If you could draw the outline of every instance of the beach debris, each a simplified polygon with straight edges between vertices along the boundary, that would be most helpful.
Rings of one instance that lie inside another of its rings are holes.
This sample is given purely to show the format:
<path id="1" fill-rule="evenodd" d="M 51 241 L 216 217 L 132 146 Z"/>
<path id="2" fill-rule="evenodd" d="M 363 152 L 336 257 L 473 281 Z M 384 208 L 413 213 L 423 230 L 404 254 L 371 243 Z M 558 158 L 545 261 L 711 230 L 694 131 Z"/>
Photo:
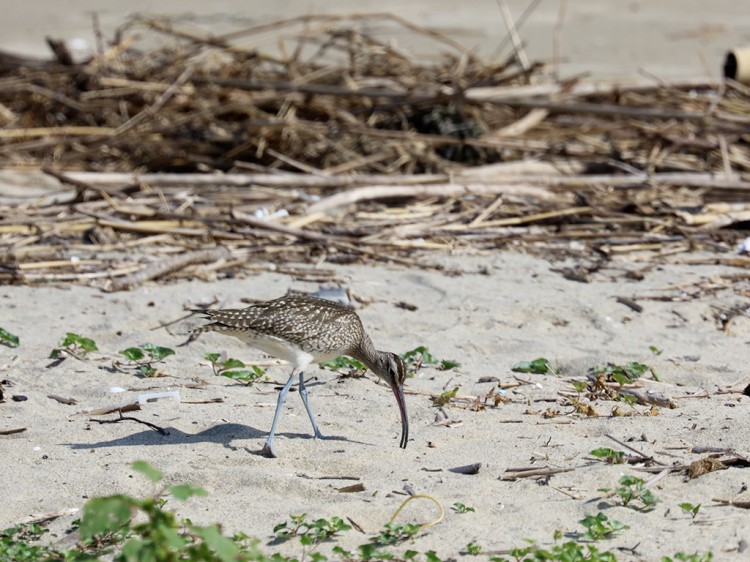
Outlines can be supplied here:
<path id="1" fill-rule="evenodd" d="M 478 474 L 482 466 L 482 462 L 478 462 L 467 465 L 460 466 L 447 469 L 451 472 L 459 474 L 472 475 Z"/>
<path id="2" fill-rule="evenodd" d="M 75 405 L 79 402 L 76 400 L 72 398 L 68 398 L 53 394 L 51 394 L 47 396 L 48 398 L 56 401 L 62 404 L 69 405 Z"/>

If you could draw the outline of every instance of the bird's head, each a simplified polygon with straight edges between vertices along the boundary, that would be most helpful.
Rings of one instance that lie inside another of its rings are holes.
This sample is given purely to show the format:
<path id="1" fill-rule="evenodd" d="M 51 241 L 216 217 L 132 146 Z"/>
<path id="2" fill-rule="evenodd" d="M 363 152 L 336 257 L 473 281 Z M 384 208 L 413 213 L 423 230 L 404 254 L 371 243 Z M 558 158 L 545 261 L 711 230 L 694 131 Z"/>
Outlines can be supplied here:
<path id="1" fill-rule="evenodd" d="M 403 360 L 397 354 L 389 352 L 380 353 L 377 369 L 373 369 L 376 375 L 389 385 L 396 398 L 402 422 L 402 433 L 400 445 L 401 448 L 406 448 L 409 432 L 409 427 L 403 387 L 406 376 L 406 366 Z"/>

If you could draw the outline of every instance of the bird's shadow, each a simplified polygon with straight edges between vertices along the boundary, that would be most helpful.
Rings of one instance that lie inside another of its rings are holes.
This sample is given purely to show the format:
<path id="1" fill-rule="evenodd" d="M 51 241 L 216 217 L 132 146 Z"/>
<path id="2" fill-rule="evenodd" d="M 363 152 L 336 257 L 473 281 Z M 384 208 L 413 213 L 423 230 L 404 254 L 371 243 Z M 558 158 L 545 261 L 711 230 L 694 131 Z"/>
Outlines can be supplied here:
<path id="1" fill-rule="evenodd" d="M 150 429 L 145 430 L 110 440 L 91 443 L 67 443 L 63 444 L 74 450 L 85 450 L 132 446 L 148 446 L 179 445 L 191 443 L 215 443 L 234 451 L 243 448 L 253 454 L 263 455 L 262 449 L 254 450 L 247 447 L 239 447 L 231 444 L 236 439 L 258 439 L 267 437 L 267 432 L 244 424 L 228 423 L 223 423 L 194 434 L 187 433 L 173 427 L 161 428 L 161 431 Z M 291 439 L 314 439 L 313 434 L 301 433 L 276 433 L 276 438 L 281 436 Z M 370 445 L 370 443 L 350 439 L 343 436 L 324 436 L 325 441 L 340 441 Z M 129 421 L 123 418 L 122 422 Z"/>

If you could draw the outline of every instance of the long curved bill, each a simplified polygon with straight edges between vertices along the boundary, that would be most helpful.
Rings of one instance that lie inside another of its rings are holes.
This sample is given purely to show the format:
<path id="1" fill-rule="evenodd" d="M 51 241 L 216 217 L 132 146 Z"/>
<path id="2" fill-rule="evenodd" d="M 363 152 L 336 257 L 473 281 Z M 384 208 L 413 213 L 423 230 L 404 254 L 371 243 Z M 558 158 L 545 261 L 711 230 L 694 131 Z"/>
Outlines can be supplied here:
<path id="1" fill-rule="evenodd" d="M 400 448 L 405 449 L 407 445 L 409 434 L 409 426 L 406 407 L 404 394 L 402 385 L 393 384 L 392 389 L 397 401 L 400 413 L 402 425 L 402 433 L 401 437 Z"/>

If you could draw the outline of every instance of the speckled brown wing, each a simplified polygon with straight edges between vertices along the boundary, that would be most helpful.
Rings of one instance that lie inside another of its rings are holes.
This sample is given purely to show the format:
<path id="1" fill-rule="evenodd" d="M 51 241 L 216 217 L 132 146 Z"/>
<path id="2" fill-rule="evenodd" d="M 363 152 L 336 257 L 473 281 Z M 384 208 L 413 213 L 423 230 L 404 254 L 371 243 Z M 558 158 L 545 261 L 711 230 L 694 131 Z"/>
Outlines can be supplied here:
<path id="1" fill-rule="evenodd" d="M 286 340 L 311 353 L 334 353 L 345 354 L 359 342 L 363 332 L 361 321 L 351 308 L 327 300 L 303 296 L 288 296 L 240 309 L 208 310 L 204 312 L 212 322 L 198 331 L 217 331 L 235 335 L 241 333 L 249 336 L 254 333 Z"/>

